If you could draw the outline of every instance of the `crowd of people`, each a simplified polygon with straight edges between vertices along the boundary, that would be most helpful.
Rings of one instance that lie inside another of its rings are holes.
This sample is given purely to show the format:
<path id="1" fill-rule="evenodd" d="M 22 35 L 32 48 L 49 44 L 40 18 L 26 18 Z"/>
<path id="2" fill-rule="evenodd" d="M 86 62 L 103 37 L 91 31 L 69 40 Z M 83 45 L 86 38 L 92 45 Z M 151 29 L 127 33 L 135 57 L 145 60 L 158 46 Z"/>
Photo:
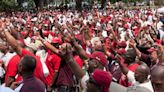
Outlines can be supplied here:
<path id="1" fill-rule="evenodd" d="M 18 12 L 4 13 L 0 15 L 0 55 L 0 77 L 1 81 L 0 92 L 163 92 L 164 90 L 164 17 L 164 13 L 159 13 L 156 8 L 134 9 L 113 9 L 109 8 L 102 10 L 95 8 L 91 10 L 82 10 L 81 12 L 74 10 L 62 10 L 58 9 L 52 10 L 43 10 L 36 13 L 26 12 Z"/>

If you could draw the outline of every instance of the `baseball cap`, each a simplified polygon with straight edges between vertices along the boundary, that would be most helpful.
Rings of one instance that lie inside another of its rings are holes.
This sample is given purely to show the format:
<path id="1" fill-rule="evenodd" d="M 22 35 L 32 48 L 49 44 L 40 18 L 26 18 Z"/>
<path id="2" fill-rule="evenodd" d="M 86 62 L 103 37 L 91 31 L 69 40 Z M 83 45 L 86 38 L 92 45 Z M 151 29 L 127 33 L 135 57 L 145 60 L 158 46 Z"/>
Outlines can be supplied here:
<path id="1" fill-rule="evenodd" d="M 150 90 L 144 87 L 139 86 L 125 87 L 121 85 L 114 82 L 111 82 L 109 89 L 109 92 L 152 92 Z"/>
<path id="2" fill-rule="evenodd" d="M 52 43 L 57 43 L 61 44 L 62 42 L 60 38 L 56 37 L 54 37 L 51 42 Z"/>
<path id="3" fill-rule="evenodd" d="M 98 69 L 96 69 L 93 73 L 92 77 L 98 85 L 103 87 L 104 92 L 109 92 L 109 87 L 111 83 L 112 79 L 112 74 L 111 76 L 110 72 L 108 72 Z"/>
<path id="4" fill-rule="evenodd" d="M 125 41 L 121 41 L 117 43 L 118 46 L 122 48 L 126 48 L 127 45 Z"/>
<path id="5" fill-rule="evenodd" d="M 107 64 L 107 59 L 104 53 L 99 51 L 96 51 L 92 53 L 90 57 L 90 58 L 94 59 L 98 61 L 104 66 L 108 65 Z"/>

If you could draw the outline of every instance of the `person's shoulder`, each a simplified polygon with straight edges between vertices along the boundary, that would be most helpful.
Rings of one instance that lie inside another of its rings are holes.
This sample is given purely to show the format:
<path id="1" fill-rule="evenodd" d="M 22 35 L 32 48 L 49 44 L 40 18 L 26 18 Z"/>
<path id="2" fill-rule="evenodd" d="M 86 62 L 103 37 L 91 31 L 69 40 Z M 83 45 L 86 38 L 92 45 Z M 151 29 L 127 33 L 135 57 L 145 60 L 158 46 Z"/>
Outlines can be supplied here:
<path id="1" fill-rule="evenodd" d="M 36 78 L 36 81 L 35 81 L 38 86 L 45 88 L 45 85 L 40 79 Z"/>
<path id="2" fill-rule="evenodd" d="M 15 92 L 13 90 L 7 87 L 0 86 L 0 92 Z"/>

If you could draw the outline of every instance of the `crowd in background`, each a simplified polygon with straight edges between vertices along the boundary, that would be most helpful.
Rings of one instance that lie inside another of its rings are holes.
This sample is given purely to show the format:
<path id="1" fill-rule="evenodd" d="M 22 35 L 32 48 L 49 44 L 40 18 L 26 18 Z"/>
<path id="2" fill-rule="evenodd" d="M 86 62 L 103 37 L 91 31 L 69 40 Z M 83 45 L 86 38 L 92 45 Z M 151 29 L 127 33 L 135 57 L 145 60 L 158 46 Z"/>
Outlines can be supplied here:
<path id="1" fill-rule="evenodd" d="M 36 13 L 26 12 L 17 12 L 5 13 L 0 16 L 0 39 L 1 37 L 0 46 L 0 77 L 1 81 L 0 92 L 83 92 L 81 91 L 88 92 L 163 92 L 164 88 L 164 13 L 159 13 L 156 8 L 154 9 L 149 8 L 141 9 L 115 9 L 107 8 L 103 10 L 100 10 L 95 7 L 91 10 L 83 10 L 79 12 L 75 10 L 62 10 L 58 9 L 52 10 L 43 10 Z"/>

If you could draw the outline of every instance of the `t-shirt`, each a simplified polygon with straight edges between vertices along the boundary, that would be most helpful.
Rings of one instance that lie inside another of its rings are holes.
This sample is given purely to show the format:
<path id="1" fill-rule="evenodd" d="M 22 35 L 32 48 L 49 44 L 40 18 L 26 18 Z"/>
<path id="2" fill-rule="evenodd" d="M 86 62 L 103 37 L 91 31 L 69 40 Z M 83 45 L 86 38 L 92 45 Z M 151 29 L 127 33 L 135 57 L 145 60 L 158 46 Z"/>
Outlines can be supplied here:
<path id="1" fill-rule="evenodd" d="M 12 57 L 9 61 L 8 65 L 6 69 L 6 72 L 5 81 L 7 81 L 8 77 L 16 77 L 16 76 L 18 73 L 18 65 L 20 61 L 20 59 L 19 55 L 16 55 Z M 16 78 L 16 81 L 20 81 L 22 78 L 20 76 Z"/>
<path id="2" fill-rule="evenodd" d="M 13 90 L 7 87 L 0 86 L 0 92 L 15 92 Z"/>
<path id="3" fill-rule="evenodd" d="M 49 74 L 46 78 L 46 80 L 48 83 L 48 85 L 50 85 L 52 81 L 52 77 L 54 76 L 55 71 L 58 71 L 59 70 L 61 58 L 55 54 L 51 54 L 50 56 L 50 53 L 47 57 L 46 62 L 45 62 L 49 70 Z"/>
<path id="4" fill-rule="evenodd" d="M 74 75 L 69 65 L 63 60 L 62 59 L 60 66 L 59 73 L 58 71 L 58 76 L 56 80 L 57 80 L 55 84 L 57 87 L 62 85 L 63 86 L 67 86 L 72 87 L 74 83 L 73 75 Z"/>
<path id="5" fill-rule="evenodd" d="M 34 57 L 35 58 L 37 62 L 36 63 L 36 67 L 34 73 L 35 77 L 36 77 L 46 84 L 47 84 L 46 79 L 44 76 L 42 65 L 40 60 L 39 57 L 36 56 L 32 53 L 24 49 L 22 49 L 22 53 L 21 57 L 26 56 L 24 55 L 29 55 Z"/>
<path id="6" fill-rule="evenodd" d="M 46 88 L 43 82 L 40 80 L 31 75 L 32 76 L 29 76 L 23 80 L 23 85 L 20 91 L 21 92 L 46 92 Z"/>
<path id="7" fill-rule="evenodd" d="M 135 76 L 134 72 L 133 72 L 129 70 L 127 74 L 128 80 L 133 84 L 131 85 L 136 85 L 147 88 L 148 89 L 152 92 L 154 92 L 151 81 L 149 79 L 149 81 L 144 83 L 140 83 L 135 80 Z"/>
<path id="8" fill-rule="evenodd" d="M 74 59 L 77 64 L 82 68 L 83 66 L 84 61 L 77 55 L 73 57 L 75 58 Z"/>

